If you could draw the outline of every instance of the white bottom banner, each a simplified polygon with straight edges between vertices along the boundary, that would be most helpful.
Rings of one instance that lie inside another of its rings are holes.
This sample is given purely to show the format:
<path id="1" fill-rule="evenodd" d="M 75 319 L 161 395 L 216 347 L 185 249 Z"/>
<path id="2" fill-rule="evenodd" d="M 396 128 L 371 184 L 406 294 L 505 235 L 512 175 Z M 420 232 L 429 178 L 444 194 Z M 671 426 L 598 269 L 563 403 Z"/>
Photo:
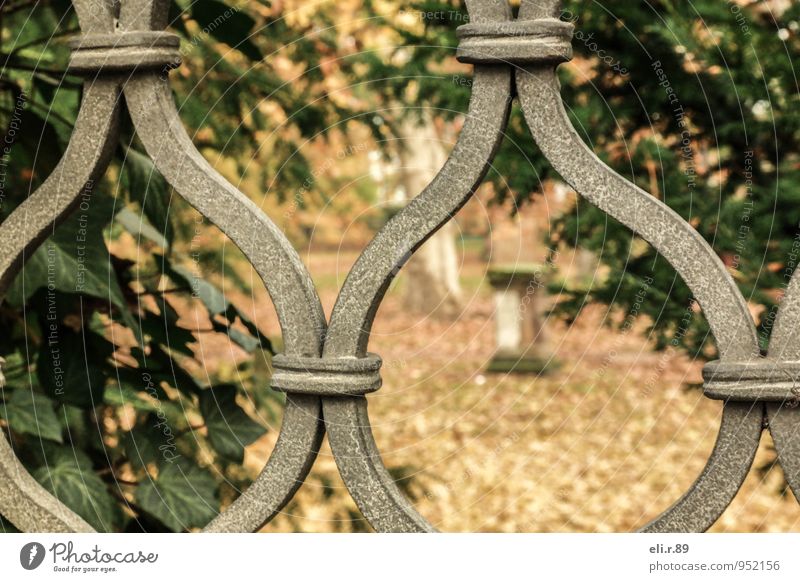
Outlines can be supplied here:
<path id="1" fill-rule="evenodd" d="M 198 580 L 244 580 L 257 574 L 263 580 L 386 581 L 433 580 L 481 581 L 496 580 L 611 580 L 615 581 L 670 580 L 727 580 L 800 581 L 800 534 L 480 534 L 398 535 L 233 534 L 0 534 L 0 581 L 87 579 L 123 581 L 159 580 L 188 575 Z"/>

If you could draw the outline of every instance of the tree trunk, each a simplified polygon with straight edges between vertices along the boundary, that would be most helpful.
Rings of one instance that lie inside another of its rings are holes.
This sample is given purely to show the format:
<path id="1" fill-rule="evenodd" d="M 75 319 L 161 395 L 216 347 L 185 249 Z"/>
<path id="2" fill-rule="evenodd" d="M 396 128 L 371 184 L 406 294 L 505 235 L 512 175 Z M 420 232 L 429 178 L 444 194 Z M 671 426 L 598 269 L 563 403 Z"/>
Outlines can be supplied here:
<path id="1" fill-rule="evenodd" d="M 451 220 L 428 240 L 415 254 L 404 269 L 407 279 L 405 305 L 408 310 L 450 318 L 457 316 L 462 310 L 462 294 L 458 274 L 458 254 L 455 240 L 457 228 Z M 401 129 L 401 145 L 400 154 L 402 183 L 408 199 L 420 194 L 443 166 L 448 154 L 431 118 L 427 117 L 422 123 L 412 120 L 405 121 Z"/>

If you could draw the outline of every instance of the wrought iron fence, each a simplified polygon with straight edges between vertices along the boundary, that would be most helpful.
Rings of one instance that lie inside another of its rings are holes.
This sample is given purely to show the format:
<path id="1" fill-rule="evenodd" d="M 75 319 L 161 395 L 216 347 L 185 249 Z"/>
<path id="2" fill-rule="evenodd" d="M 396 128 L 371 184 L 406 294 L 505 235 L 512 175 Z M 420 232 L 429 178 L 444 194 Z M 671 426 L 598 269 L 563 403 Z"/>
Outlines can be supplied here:
<path id="1" fill-rule="evenodd" d="M 71 70 L 86 77 L 76 126 L 64 156 L 49 178 L 0 226 L 0 294 L 4 294 L 31 251 L 40 245 L 54 226 L 73 212 L 85 187 L 101 177 L 110 160 L 124 106 L 150 157 L 172 187 L 239 247 L 259 273 L 276 307 L 284 339 L 284 352 L 274 358 L 273 388 L 288 395 L 280 436 L 267 464 L 253 485 L 203 530 L 212 532 L 257 530 L 285 506 L 309 474 L 326 431 L 343 480 L 367 520 L 378 531 L 426 532 L 435 530 L 403 495 L 382 463 L 370 426 L 366 395 L 381 388 L 380 357 L 367 351 L 372 323 L 391 280 L 408 257 L 464 204 L 480 184 L 503 137 L 513 98 L 518 99 L 536 143 L 556 170 L 580 195 L 645 238 L 675 267 L 691 289 L 709 320 L 721 357 L 704 368 L 705 395 L 725 402 L 717 442 L 701 476 L 676 503 L 642 530 L 648 532 L 705 531 L 721 516 L 749 472 L 764 428 L 769 427 L 790 488 L 800 496 L 800 412 L 796 407 L 800 393 L 800 274 L 794 273 L 775 325 L 768 355 L 760 355 L 756 330 L 745 301 L 722 262 L 702 237 L 672 209 L 612 171 L 585 145 L 571 125 L 560 98 L 556 67 L 571 58 L 572 24 L 560 20 L 560 0 L 523 0 L 516 20 L 506 0 L 466 0 L 471 22 L 459 28 L 458 60 L 475 65 L 468 119 L 446 164 L 423 192 L 383 227 L 358 259 L 342 287 L 329 322 L 325 319 L 315 287 L 300 258 L 276 225 L 203 159 L 182 126 L 165 73 L 179 61 L 179 37 L 166 31 L 168 0 L 73 0 L 83 34 L 72 45 Z M 89 525 L 36 482 L 21 464 L 4 436 L 0 438 L 0 513 L 24 531 L 92 531 Z"/>

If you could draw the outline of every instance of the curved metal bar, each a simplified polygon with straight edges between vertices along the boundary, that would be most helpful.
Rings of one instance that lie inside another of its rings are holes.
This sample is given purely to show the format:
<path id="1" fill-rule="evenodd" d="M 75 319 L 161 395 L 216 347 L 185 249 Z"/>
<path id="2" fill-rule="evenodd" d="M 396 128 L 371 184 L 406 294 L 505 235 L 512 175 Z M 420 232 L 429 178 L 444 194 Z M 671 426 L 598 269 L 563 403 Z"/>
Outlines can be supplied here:
<path id="1" fill-rule="evenodd" d="M 404 264 L 418 248 L 456 213 L 469 199 L 482 181 L 501 142 L 510 109 L 511 97 L 511 73 L 509 68 L 476 66 L 472 97 L 466 122 L 449 158 L 429 186 L 383 227 L 359 257 L 345 280 L 334 307 L 324 349 L 324 357 L 365 357 L 372 324 L 383 297 L 391 282 Z"/>
<path id="2" fill-rule="evenodd" d="M 0 261 L 0 299 L 4 296 L 25 259 L 25 253 L 39 246 L 74 209 L 82 192 L 89 189 L 104 173 L 110 161 L 118 136 L 121 78 L 106 77 L 84 82 L 80 108 L 74 129 L 61 160 L 46 181 L 4 221 L 0 230 L 0 247 L 3 251 Z M 83 34 L 107 34 L 115 31 L 111 1 L 72 0 Z"/>
<path id="3" fill-rule="evenodd" d="M 109 34 L 114 33 L 115 0 L 71 0 L 78 18 L 80 30 L 84 34 Z"/>
<path id="4" fill-rule="evenodd" d="M 121 5 L 120 10 L 120 26 L 125 30 L 130 31 L 143 30 L 141 31 L 160 30 L 166 28 L 169 14 L 170 0 L 124 0 Z"/>
<path id="5" fill-rule="evenodd" d="M 36 481 L 21 464 L 4 434 L 0 439 L 0 510 L 0 514 L 20 530 L 27 533 L 51 533 L 91 532 L 95 531 L 88 523 L 66 506 Z"/>
<path id="6" fill-rule="evenodd" d="M 22 268 L 24 261 L 73 210 L 79 202 L 82 192 L 91 190 L 91 186 L 102 176 L 109 162 L 118 138 L 119 104 L 119 82 L 115 80 L 99 80 L 84 84 L 84 93 L 74 130 L 62 159 L 46 181 L 4 221 L 0 230 L 0 247 L 3 251 L 0 261 L 0 297 L 4 296 L 9 286 Z M 34 480 L 21 464 L 4 435 L 0 435 L 0 513 L 21 530 L 31 532 L 93 531 L 90 525 L 59 501 Z"/>
<path id="7" fill-rule="evenodd" d="M 700 234 L 668 206 L 617 174 L 606 165 L 586 146 L 572 126 L 561 100 L 558 81 L 553 69 L 531 68 L 517 72 L 517 85 L 522 109 L 537 144 L 557 172 L 584 198 L 640 235 L 657 249 L 681 275 L 704 310 L 718 344 L 721 359 L 748 359 L 759 355 L 756 330 L 745 301 L 720 259 Z"/>
<path id="8" fill-rule="evenodd" d="M 80 108 L 73 133 L 62 158 L 51 174 L 35 192 L 17 207 L 3 223 L 0 232 L 0 247 L 3 251 L 0 261 L 0 297 L 5 294 L 29 252 L 38 247 L 75 208 L 82 192 L 90 193 L 95 182 L 101 178 L 111 158 L 118 136 L 120 90 L 118 79 L 86 82 Z"/>
<path id="9" fill-rule="evenodd" d="M 381 229 L 359 257 L 346 278 L 333 310 L 324 348 L 325 357 L 365 357 L 371 327 L 378 308 L 389 285 L 408 258 L 467 202 L 482 181 L 499 146 L 507 123 L 512 97 L 510 68 L 475 66 L 474 83 L 466 122 L 450 156 L 433 181 L 400 212 Z M 510 7 L 506 0 L 477 1 L 467 0 L 467 7 L 472 23 L 507 21 L 511 18 Z"/>
<path id="10" fill-rule="evenodd" d="M 800 503 L 800 439 L 798 433 L 800 429 L 800 409 L 777 403 L 771 403 L 766 405 L 766 412 L 769 429 L 777 451 L 777 457 L 789 485 L 796 499 Z"/>
<path id="11" fill-rule="evenodd" d="M 138 134 L 155 165 L 169 183 L 192 205 L 215 224 L 242 250 L 262 279 L 274 303 L 284 335 L 286 354 L 302 356 L 319 356 L 325 329 L 325 320 L 320 302 L 310 277 L 296 252 L 280 231 L 256 205 L 215 171 L 194 147 L 179 118 L 169 86 L 153 72 L 129 79 L 124 89 L 127 105 Z M 284 422 L 281 431 L 290 431 L 297 440 L 279 438 L 266 468 L 251 487 L 260 492 L 269 491 L 269 496 L 256 502 L 254 494 L 247 494 L 220 516 L 209 527 L 215 531 L 251 531 L 258 528 L 287 503 L 307 474 L 316 457 L 323 429 L 319 411 L 319 398 L 287 398 L 285 414 L 292 422 Z"/>
<path id="12" fill-rule="evenodd" d="M 323 407 L 329 442 L 342 478 L 365 518 L 378 532 L 410 532 L 417 533 L 436 532 L 435 528 L 419 514 L 410 502 L 398 488 L 394 480 L 385 467 L 371 431 L 366 398 L 362 396 L 348 397 L 323 397 Z"/>
<path id="13" fill-rule="evenodd" d="M 522 0 L 518 15 L 518 20 L 522 21 L 527 20 L 546 19 L 550 18 L 555 19 L 560 19 L 561 13 L 562 0 Z"/>
<path id="14" fill-rule="evenodd" d="M 779 462 L 784 472 L 785 477 L 796 499 L 800 502 L 800 437 L 800 409 L 794 404 L 780 404 L 776 403 L 767 405 L 766 410 L 769 430 L 775 444 Z M 795 269 L 788 285 L 774 324 L 770 340 L 768 354 L 770 358 L 783 362 L 793 362 L 800 361 L 800 269 Z M 797 385 L 799 378 L 790 378 Z"/>
<path id="15" fill-rule="evenodd" d="M 230 532 L 251 532 L 259 529 L 279 512 L 294 495 L 306 478 L 317 456 L 324 434 L 320 398 L 312 396 L 299 394 L 295 395 L 289 394 L 279 437 L 272 454 L 258 478 L 228 507 L 206 526 L 202 531 L 215 533 Z M 316 418 L 317 422 L 310 422 L 308 418 Z"/>
<path id="16" fill-rule="evenodd" d="M 326 328 L 325 316 L 311 278 L 297 253 L 277 226 L 249 199 L 214 170 L 196 149 L 182 124 L 169 87 L 156 73 L 138 74 L 127 82 L 124 88 L 126 102 L 137 132 L 156 167 L 176 190 L 203 215 L 208 218 L 237 245 L 258 272 L 274 303 L 283 333 L 286 354 L 299 356 L 320 356 Z M 258 529 L 285 506 L 305 479 L 316 458 L 324 432 L 319 397 L 288 396 L 280 435 L 268 462 L 257 479 L 238 499 L 207 526 L 203 531 L 252 531 Z M 167 23 L 169 2 L 165 0 L 126 0 L 121 7 L 121 28 L 126 31 L 163 29 Z"/>
<path id="17" fill-rule="evenodd" d="M 365 357 L 371 327 L 379 305 L 391 281 L 408 258 L 467 202 L 483 179 L 501 142 L 508 118 L 511 100 L 511 68 L 476 66 L 471 100 L 467 120 L 448 160 L 429 186 L 404 209 L 384 226 L 361 255 L 348 275 L 336 302 L 324 348 L 324 358 Z M 344 482 L 363 514 L 376 530 L 428 532 L 435 530 L 413 507 L 400 491 L 383 464 L 370 427 L 366 397 L 324 397 L 323 410 L 332 450 Z M 467 3 L 472 21 L 508 20 L 511 12 L 505 0 Z"/>
<path id="18" fill-rule="evenodd" d="M 718 343 L 721 359 L 746 359 L 759 357 L 755 327 L 744 300 L 722 263 L 704 239 L 669 207 L 615 173 L 584 144 L 571 124 L 563 105 L 554 68 L 531 67 L 517 72 L 516 82 L 522 109 L 535 140 L 546 157 L 567 183 L 590 202 L 639 234 L 659 251 L 679 272 L 702 306 Z M 704 531 L 715 522 L 736 494 L 738 487 L 749 471 L 757 448 L 762 427 L 763 406 L 752 409 L 752 405 L 727 403 L 716 447 L 704 471 L 687 493 L 661 517 L 646 527 L 644 531 Z"/>
<path id="19" fill-rule="evenodd" d="M 319 356 L 326 325 L 323 311 L 312 281 L 299 256 L 279 229 L 253 202 L 215 171 L 195 148 L 181 123 L 169 86 L 160 80 L 157 73 L 147 73 L 130 79 L 123 89 L 127 104 L 137 132 L 156 167 L 170 184 L 193 206 L 226 234 L 246 256 L 261 277 L 274 303 L 283 332 L 286 354 L 302 356 Z"/>
<path id="20" fill-rule="evenodd" d="M 771 335 L 768 353 L 769 357 L 781 361 L 800 361 L 800 269 L 796 269 L 793 273 L 779 308 Z"/>
<path id="21" fill-rule="evenodd" d="M 111 158 L 118 134 L 120 88 L 118 79 L 105 79 L 85 83 L 81 105 L 73 132 L 62 159 L 46 181 L 4 221 L 0 230 L 0 247 L 3 251 L 0 261 L 0 299 L 4 296 L 29 254 L 43 242 L 56 226 L 66 219 L 79 202 L 81 193 L 89 188 L 102 176 Z M 0 513 L 23 532 L 92 532 L 93 528 L 40 485 L 21 464 L 4 434 L 0 434 Z M 113 21 L 110 2 L 93 3 L 88 0 L 73 0 L 81 28 L 85 33 L 113 33 Z"/>
<path id="22" fill-rule="evenodd" d="M 714 524 L 738 492 L 752 465 L 762 434 L 763 405 L 759 403 L 729 403 L 724 406 L 722 419 L 718 437 L 710 457 L 703 471 L 687 492 L 671 507 L 639 531 L 650 533 L 664 533 L 671 532 L 684 533 L 705 531 Z"/>
<path id="23" fill-rule="evenodd" d="M 82 100 L 72 135 L 62 158 L 46 181 L 0 225 L 0 247 L 3 251 L 0 261 L 0 299 L 4 296 L 26 259 L 77 206 L 82 192 L 90 192 L 93 185 L 105 172 L 118 139 L 120 79 L 105 77 L 84 83 Z M 23 532 L 92 532 L 93 528 L 40 485 L 21 464 L 4 434 L 0 434 L 0 513 Z M 111 4 L 107 2 L 94 3 L 89 0 L 73 0 L 81 29 L 86 33 L 112 33 L 114 27 Z"/>

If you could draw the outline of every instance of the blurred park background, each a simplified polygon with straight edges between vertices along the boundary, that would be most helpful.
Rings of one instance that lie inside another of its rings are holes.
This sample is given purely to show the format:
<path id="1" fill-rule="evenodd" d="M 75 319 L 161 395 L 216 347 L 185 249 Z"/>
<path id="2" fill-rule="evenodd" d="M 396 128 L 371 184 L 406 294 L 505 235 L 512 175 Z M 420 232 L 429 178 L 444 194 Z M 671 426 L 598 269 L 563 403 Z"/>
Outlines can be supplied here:
<path id="1" fill-rule="evenodd" d="M 452 531 L 624 531 L 642 526 L 672 504 L 699 475 L 714 445 L 722 404 L 702 397 L 700 370 L 716 353 L 707 323 L 679 276 L 642 239 L 576 197 L 541 157 L 515 105 L 505 141 L 484 185 L 451 222 L 425 244 L 394 281 L 377 317 L 369 350 L 383 356 L 383 388 L 369 398 L 374 433 L 386 465 L 415 505 L 435 526 Z M 35 478 L 98 529 L 113 531 L 178 531 L 202 527 L 257 476 L 270 454 L 280 426 L 282 397 L 269 389 L 271 355 L 281 347 L 280 329 L 266 289 L 237 248 L 164 184 L 126 120 L 108 177 L 93 187 L 84 212 L 63 224 L 27 264 L 0 306 L 0 354 L 4 359 L 0 425 Z M 456 141 L 469 103 L 472 67 L 455 61 L 456 28 L 469 21 L 463 2 L 175 0 L 170 29 L 182 35 L 182 64 L 169 74 L 182 120 L 204 157 L 269 215 L 298 249 L 329 313 L 350 266 L 378 229 L 431 181 Z M 633 3 L 569 0 L 561 17 L 575 24 L 575 59 L 560 69 L 564 102 L 580 135 L 608 165 L 676 210 L 712 244 L 747 298 L 765 348 L 779 302 L 797 260 L 800 231 L 800 103 L 794 57 L 800 47 L 800 4 L 786 0 L 657 0 Z M 5 136 L 0 187 L 0 213 L 4 218 L 52 172 L 67 142 L 80 104 L 81 79 L 65 73 L 68 51 L 64 40 L 78 31 L 75 15 L 66 0 L 13 0 L 1 4 L 0 110 Z M 765 433 L 752 473 L 713 531 L 797 531 L 800 515 Z M 310 476 L 295 498 L 263 531 L 369 531 L 342 483 L 326 444 Z M 44 325 L 48 310 L 48 252 L 58 257 L 55 284 L 66 381 L 87 389 L 63 392 L 56 388 Z M 76 234 L 89 223 L 88 237 L 79 262 Z"/>

